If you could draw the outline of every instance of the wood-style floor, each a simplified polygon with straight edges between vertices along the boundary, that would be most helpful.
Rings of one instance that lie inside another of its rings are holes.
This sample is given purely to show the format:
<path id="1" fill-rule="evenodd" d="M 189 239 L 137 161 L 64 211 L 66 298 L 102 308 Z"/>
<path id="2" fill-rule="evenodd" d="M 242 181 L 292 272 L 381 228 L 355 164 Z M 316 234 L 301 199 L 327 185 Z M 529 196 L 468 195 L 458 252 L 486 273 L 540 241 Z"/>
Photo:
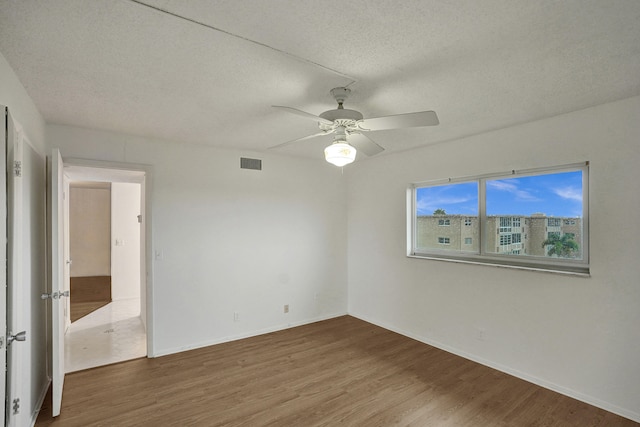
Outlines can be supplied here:
<path id="1" fill-rule="evenodd" d="M 70 307 L 70 319 L 72 323 L 84 317 L 105 306 L 111 302 L 109 301 L 98 301 L 94 302 L 81 302 L 83 303 L 75 302 L 71 302 Z"/>
<path id="2" fill-rule="evenodd" d="M 635 426 L 639 424 L 613 414 L 351 317 L 345 316 L 296 328 L 154 359 L 140 359 L 66 375 L 61 415 L 55 420 L 50 417 L 50 402 L 45 403 L 36 426 L 362 426 Z"/>
<path id="3" fill-rule="evenodd" d="M 112 299 L 111 290 L 111 276 L 91 276 L 89 277 L 70 277 L 70 321 L 74 322 L 79 319 L 110 303 Z"/>

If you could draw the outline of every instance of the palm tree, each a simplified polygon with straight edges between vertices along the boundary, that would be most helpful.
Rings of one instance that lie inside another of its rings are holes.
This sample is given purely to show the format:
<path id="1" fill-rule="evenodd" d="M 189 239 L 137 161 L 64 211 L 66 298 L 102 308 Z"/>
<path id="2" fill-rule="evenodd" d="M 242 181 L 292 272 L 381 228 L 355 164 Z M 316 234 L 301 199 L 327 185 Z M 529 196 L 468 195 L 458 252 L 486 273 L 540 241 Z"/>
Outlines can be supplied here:
<path id="1" fill-rule="evenodd" d="M 550 234 L 546 240 L 542 243 L 542 247 L 548 247 L 547 254 L 548 256 L 552 256 L 556 255 L 557 257 L 570 258 L 580 249 L 578 243 L 573 240 L 573 235 L 565 234 L 561 236 L 558 234 Z"/>
<path id="2" fill-rule="evenodd" d="M 444 209 L 436 209 L 433 214 L 436 215 L 446 215 L 446 213 Z"/>

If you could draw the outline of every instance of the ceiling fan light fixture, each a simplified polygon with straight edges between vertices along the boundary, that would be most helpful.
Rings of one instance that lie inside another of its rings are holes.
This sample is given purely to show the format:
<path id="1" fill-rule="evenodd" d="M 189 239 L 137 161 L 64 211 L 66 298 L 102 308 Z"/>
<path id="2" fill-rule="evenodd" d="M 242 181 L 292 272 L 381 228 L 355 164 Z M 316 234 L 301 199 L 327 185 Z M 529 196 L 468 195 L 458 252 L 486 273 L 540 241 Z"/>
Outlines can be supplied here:
<path id="1" fill-rule="evenodd" d="M 354 147 L 342 140 L 338 140 L 325 148 L 324 152 L 326 161 L 336 166 L 341 167 L 351 163 L 355 160 L 356 155 L 357 151 Z"/>

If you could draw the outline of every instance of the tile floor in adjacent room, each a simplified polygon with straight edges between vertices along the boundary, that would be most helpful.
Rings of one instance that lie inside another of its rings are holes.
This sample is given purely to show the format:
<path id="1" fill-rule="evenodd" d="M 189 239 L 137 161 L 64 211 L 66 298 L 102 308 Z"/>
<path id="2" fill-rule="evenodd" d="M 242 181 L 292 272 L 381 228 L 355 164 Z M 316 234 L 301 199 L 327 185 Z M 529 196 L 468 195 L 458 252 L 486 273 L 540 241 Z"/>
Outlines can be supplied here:
<path id="1" fill-rule="evenodd" d="M 146 356 L 146 334 L 140 316 L 140 299 L 128 299 L 111 302 L 107 305 L 72 323 L 65 337 L 65 371 L 68 373 Z"/>

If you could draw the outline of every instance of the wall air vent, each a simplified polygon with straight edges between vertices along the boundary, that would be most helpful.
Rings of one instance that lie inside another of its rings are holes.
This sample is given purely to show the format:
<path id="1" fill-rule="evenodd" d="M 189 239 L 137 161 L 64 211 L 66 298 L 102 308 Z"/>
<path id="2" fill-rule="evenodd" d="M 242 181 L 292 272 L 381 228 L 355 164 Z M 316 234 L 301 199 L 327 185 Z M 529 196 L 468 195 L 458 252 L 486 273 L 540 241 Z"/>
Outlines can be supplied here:
<path id="1" fill-rule="evenodd" d="M 261 159 L 241 158 L 240 161 L 240 165 L 241 169 L 263 170 L 262 169 L 262 163 Z"/>

